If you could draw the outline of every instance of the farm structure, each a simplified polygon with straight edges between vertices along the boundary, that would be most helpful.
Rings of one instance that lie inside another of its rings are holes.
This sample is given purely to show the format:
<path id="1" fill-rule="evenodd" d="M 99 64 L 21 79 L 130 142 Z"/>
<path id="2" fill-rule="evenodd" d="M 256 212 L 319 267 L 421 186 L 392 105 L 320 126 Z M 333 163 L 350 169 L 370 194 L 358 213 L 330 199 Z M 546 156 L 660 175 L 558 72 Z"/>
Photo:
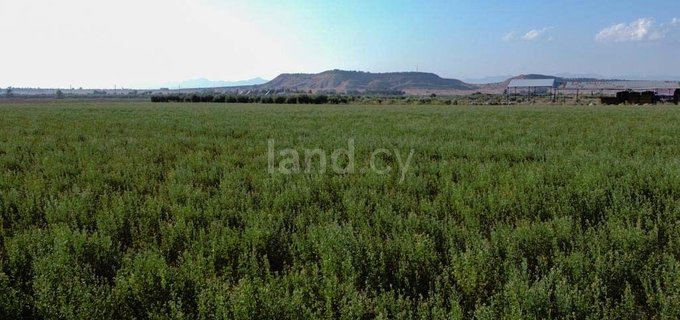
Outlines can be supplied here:
<path id="1" fill-rule="evenodd" d="M 554 102 L 560 97 L 575 95 L 577 103 L 582 96 L 594 97 L 599 96 L 603 104 L 649 104 L 675 102 L 679 100 L 678 95 L 680 88 L 680 82 L 674 81 L 619 80 L 571 79 L 547 78 L 545 79 L 512 79 L 505 90 L 506 98 L 510 96 L 525 95 L 531 100 L 536 96 L 550 96 Z"/>
<path id="2" fill-rule="evenodd" d="M 674 81 L 655 81 L 633 80 L 598 80 L 596 81 L 566 81 L 558 85 L 558 89 L 561 93 L 568 94 L 574 94 L 598 95 L 603 98 L 607 97 L 611 98 L 624 92 L 636 92 L 641 95 L 651 92 L 660 99 L 658 101 L 671 101 L 673 98 L 673 92 L 680 87 L 680 82 Z"/>
<path id="3" fill-rule="evenodd" d="M 556 94 L 556 79 L 512 79 L 508 85 L 506 91 L 506 95 L 515 95 L 522 94 L 526 95 L 530 98 L 537 95 L 541 96 L 545 96 L 549 95 L 555 98 Z"/>

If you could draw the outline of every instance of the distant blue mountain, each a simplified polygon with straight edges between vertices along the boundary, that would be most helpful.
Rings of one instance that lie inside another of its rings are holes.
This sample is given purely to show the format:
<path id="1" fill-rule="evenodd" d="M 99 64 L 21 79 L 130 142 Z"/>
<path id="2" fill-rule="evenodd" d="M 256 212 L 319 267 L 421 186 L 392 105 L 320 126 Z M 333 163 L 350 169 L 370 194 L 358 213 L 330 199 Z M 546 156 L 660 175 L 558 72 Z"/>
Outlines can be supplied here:
<path id="1" fill-rule="evenodd" d="M 180 82 L 168 83 L 165 84 L 161 87 L 166 87 L 172 89 L 180 88 L 184 89 L 197 88 L 206 88 L 229 87 L 259 85 L 268 82 L 268 80 L 259 77 L 257 78 L 240 81 L 215 81 L 204 78 L 194 79 Z"/>
<path id="2" fill-rule="evenodd" d="M 604 76 L 599 74 L 587 73 L 560 73 L 554 75 L 561 78 L 572 79 L 610 79 L 611 77 Z"/>
<path id="3" fill-rule="evenodd" d="M 560 74 L 556 74 L 555 76 L 563 78 L 572 78 L 570 79 L 579 78 L 602 79 L 609 79 L 630 80 L 653 81 L 680 81 L 680 76 L 666 75 L 645 75 L 647 76 L 639 75 L 623 75 L 605 76 L 598 74 L 581 74 L 565 73 Z"/>
<path id="4" fill-rule="evenodd" d="M 629 75 L 622 75 L 624 76 L 620 76 L 614 77 L 618 79 L 635 80 L 656 81 L 680 81 L 680 76 L 666 75 L 649 76 Z"/>
<path id="5" fill-rule="evenodd" d="M 680 76 L 664 75 L 659 75 L 655 76 L 651 75 L 646 76 L 634 75 L 624 75 L 608 76 L 590 73 L 560 73 L 556 74 L 550 74 L 550 76 L 567 79 L 599 79 L 604 80 L 608 79 L 629 80 L 658 81 L 680 81 Z M 512 76 L 505 76 L 493 76 L 482 78 L 463 79 L 466 83 L 477 84 L 489 84 L 502 82 L 513 77 Z"/>
<path id="6" fill-rule="evenodd" d="M 474 84 L 484 84 L 499 83 L 513 77 L 512 75 L 506 75 L 504 76 L 492 76 L 481 78 L 471 78 L 463 79 L 464 82 Z"/>

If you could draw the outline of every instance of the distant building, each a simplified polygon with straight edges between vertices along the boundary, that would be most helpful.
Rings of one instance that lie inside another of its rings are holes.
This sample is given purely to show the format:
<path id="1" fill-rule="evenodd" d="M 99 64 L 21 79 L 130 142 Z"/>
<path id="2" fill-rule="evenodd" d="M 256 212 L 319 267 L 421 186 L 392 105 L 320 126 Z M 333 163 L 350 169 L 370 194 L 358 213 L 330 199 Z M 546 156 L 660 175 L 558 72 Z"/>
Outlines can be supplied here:
<path id="1" fill-rule="evenodd" d="M 551 94 L 556 87 L 556 79 L 512 79 L 508 85 L 507 90 L 508 94 Z"/>

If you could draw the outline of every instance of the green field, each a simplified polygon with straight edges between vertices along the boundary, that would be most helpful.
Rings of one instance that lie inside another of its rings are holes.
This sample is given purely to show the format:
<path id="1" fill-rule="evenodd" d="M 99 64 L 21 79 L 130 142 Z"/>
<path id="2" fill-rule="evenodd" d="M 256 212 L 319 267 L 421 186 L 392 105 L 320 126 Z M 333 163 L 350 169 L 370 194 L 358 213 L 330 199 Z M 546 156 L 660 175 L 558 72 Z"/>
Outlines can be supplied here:
<path id="1" fill-rule="evenodd" d="M 351 319 L 570 318 L 575 319 L 680 318 L 680 108 L 672 107 L 297 106 L 64 101 L 45 103 L 0 104 L 0 318 L 122 319 L 135 318 L 301 319 Z M 347 173 L 319 172 L 320 156 L 296 173 L 269 172 L 269 140 L 275 140 L 277 163 L 284 158 L 277 152 L 289 148 L 300 151 L 317 148 L 328 152 L 354 144 L 356 171 Z M 414 150 L 409 169 L 402 177 L 398 158 L 386 152 L 373 159 L 382 168 L 396 168 L 384 175 L 369 169 L 372 151 L 382 148 L 405 156 Z"/>

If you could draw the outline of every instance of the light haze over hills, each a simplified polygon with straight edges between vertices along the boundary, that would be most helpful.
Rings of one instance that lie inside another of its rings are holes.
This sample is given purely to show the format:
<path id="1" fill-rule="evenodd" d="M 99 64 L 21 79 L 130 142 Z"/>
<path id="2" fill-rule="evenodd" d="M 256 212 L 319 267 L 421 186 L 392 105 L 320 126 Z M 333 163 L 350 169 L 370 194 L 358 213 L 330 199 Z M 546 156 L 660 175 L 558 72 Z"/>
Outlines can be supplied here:
<path id="1" fill-rule="evenodd" d="M 680 55 L 680 0 L 622 1 L 567 1 L 563 0 L 491 1 L 433 0 L 426 1 L 386 0 L 365 1 L 297 0 L 275 2 L 260 0 L 130 0 L 108 1 L 71 0 L 0 1 L 0 28 L 4 43 L 11 44 L 6 50 L 0 50 L 0 87 L 24 87 L 145 88 L 180 79 L 216 79 L 230 81 L 259 77 L 273 79 L 280 74 L 315 73 L 330 69 L 363 70 L 378 73 L 402 71 L 424 71 L 452 79 L 479 79 L 487 76 L 535 73 L 556 75 L 562 73 L 603 75 L 607 78 L 630 74 L 639 79 L 668 79 L 667 75 L 680 75 L 680 64 L 674 63 Z"/>

